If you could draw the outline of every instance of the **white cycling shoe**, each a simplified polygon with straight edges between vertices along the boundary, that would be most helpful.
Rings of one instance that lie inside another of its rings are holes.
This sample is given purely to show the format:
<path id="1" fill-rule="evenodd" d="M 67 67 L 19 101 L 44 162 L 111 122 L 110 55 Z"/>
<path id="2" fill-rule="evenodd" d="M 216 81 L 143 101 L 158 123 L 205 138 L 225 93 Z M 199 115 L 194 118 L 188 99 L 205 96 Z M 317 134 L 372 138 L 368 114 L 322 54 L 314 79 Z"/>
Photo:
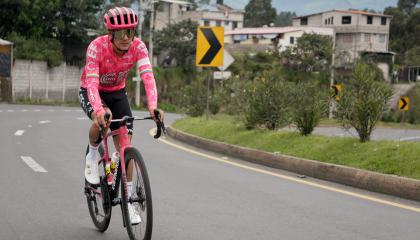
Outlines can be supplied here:
<path id="1" fill-rule="evenodd" d="M 93 158 L 89 153 L 86 157 L 85 174 L 85 179 L 91 184 L 99 184 L 98 161 L 99 162 L 100 159 L 97 159 Z"/>
<path id="2" fill-rule="evenodd" d="M 128 209 L 131 225 L 136 225 L 140 223 L 141 223 L 141 218 L 139 214 L 133 205 L 134 204 L 128 203 Z"/>

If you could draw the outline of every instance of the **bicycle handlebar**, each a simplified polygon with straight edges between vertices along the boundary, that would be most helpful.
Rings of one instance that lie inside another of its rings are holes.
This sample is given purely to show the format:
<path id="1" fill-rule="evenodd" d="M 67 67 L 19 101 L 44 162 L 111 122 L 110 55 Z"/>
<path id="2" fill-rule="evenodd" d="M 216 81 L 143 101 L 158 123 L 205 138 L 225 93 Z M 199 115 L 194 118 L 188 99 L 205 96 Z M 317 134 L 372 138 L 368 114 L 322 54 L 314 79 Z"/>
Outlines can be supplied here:
<path id="1" fill-rule="evenodd" d="M 156 117 L 156 121 L 155 122 L 157 127 L 157 131 L 155 135 L 154 136 L 155 139 L 157 139 L 161 136 L 162 132 L 162 130 L 165 135 L 166 133 L 166 129 L 164 124 L 163 121 L 160 120 L 160 113 L 159 111 L 155 109 L 154 112 L 154 113 Z M 123 118 L 119 119 L 112 119 L 111 122 L 120 122 L 122 126 L 123 125 L 128 125 L 132 124 L 133 121 L 138 120 L 155 120 L 153 117 L 148 117 L 140 118 L 136 117 L 124 116 Z M 108 122 L 110 117 L 110 114 L 106 113 L 105 116 L 105 121 Z"/>

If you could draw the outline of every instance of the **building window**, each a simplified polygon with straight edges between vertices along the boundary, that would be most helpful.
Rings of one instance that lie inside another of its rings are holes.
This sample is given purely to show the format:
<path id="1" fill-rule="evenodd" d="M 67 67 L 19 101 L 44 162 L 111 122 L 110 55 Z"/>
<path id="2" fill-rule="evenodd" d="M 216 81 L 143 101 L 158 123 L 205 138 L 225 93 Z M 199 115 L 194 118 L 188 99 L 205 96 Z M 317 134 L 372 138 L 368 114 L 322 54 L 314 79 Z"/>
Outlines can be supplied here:
<path id="1" fill-rule="evenodd" d="M 369 33 L 365 33 L 364 36 L 365 42 L 370 42 L 371 40 L 371 34 Z"/>
<path id="2" fill-rule="evenodd" d="M 334 17 L 331 17 L 331 23 L 333 26 L 334 22 Z"/>
<path id="3" fill-rule="evenodd" d="M 385 43 L 385 41 L 386 35 L 384 34 L 380 34 L 379 37 L 379 42 L 381 43 Z"/>
<path id="4" fill-rule="evenodd" d="M 381 17 L 381 25 L 387 25 L 387 18 L 385 17 Z"/>
<path id="5" fill-rule="evenodd" d="M 325 19 L 325 25 L 329 24 L 328 23 L 327 19 Z"/>
<path id="6" fill-rule="evenodd" d="M 210 26 L 210 21 L 208 20 L 204 20 L 204 26 Z"/>
<path id="7" fill-rule="evenodd" d="M 353 41 L 353 35 L 351 34 L 343 34 L 343 42 L 348 43 L 352 43 Z"/>
<path id="8" fill-rule="evenodd" d="M 367 16 L 367 24 L 372 24 L 373 22 L 373 17 L 371 16 Z"/>
<path id="9" fill-rule="evenodd" d="M 294 37 L 290 37 L 290 44 L 294 44 L 295 38 Z"/>
<path id="10" fill-rule="evenodd" d="M 232 24 L 233 28 L 232 26 L 232 29 L 236 29 L 238 26 L 238 22 L 237 21 L 233 21 Z"/>
<path id="11" fill-rule="evenodd" d="M 224 21 L 224 25 L 227 26 L 229 25 L 229 21 Z"/>
<path id="12" fill-rule="evenodd" d="M 216 26 L 221 26 L 221 21 L 219 20 L 216 21 Z"/>
<path id="13" fill-rule="evenodd" d="M 342 24 L 351 24 L 351 16 L 343 16 L 342 19 Z"/>
<path id="14" fill-rule="evenodd" d="M 306 17 L 305 17 L 301 18 L 300 26 L 301 25 L 308 25 L 308 18 Z"/>

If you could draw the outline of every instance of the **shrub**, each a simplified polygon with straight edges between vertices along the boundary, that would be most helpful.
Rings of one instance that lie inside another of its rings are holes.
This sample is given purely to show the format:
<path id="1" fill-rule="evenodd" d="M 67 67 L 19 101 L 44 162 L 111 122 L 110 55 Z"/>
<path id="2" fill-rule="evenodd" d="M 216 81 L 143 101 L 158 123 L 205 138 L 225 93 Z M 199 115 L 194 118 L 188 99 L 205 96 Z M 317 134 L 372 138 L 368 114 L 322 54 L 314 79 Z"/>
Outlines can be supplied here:
<path id="1" fill-rule="evenodd" d="M 327 95 L 326 90 L 322 89 L 316 81 L 306 81 L 297 83 L 293 89 L 292 104 L 293 108 L 291 109 L 292 117 L 292 121 L 297 127 L 301 135 L 307 135 L 311 134 L 314 129 L 319 123 L 322 116 L 328 109 L 328 99 Z"/>
<path id="2" fill-rule="evenodd" d="M 249 92 L 246 104 L 247 110 L 245 114 L 245 124 L 247 128 L 253 128 L 263 126 L 271 130 L 278 128 L 279 126 L 288 122 L 288 116 L 290 100 L 289 94 L 290 96 L 291 83 L 285 81 L 278 75 L 271 72 L 264 72 L 261 76 L 256 78 Z"/>
<path id="3" fill-rule="evenodd" d="M 343 89 L 341 99 L 337 103 L 337 117 L 342 123 L 344 127 L 353 126 L 358 133 L 361 142 L 365 142 L 370 140 L 370 136 L 375 127 L 376 124 L 386 108 L 386 105 L 392 94 L 392 90 L 389 85 L 381 81 L 381 77 L 376 72 L 371 69 L 369 65 L 361 61 L 358 61 L 355 66 L 352 73 L 352 77 L 348 83 Z"/>
<path id="4" fill-rule="evenodd" d="M 62 63 L 64 58 L 62 52 L 62 44 L 58 40 L 49 38 L 30 38 L 28 39 L 14 32 L 13 32 L 7 36 L 7 39 L 14 43 L 14 57 L 17 58 L 35 60 L 47 61 L 49 67 L 59 66 Z"/>

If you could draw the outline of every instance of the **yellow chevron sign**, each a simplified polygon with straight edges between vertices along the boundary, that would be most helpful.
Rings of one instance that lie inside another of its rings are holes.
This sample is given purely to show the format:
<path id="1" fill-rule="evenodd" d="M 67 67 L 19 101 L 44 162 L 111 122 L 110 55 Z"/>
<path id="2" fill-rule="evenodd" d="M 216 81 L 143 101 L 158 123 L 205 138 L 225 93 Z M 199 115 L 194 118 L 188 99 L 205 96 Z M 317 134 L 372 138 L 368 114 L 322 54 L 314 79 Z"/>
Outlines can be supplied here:
<path id="1" fill-rule="evenodd" d="M 400 97 L 398 105 L 399 105 L 399 110 L 402 111 L 408 111 L 409 109 L 409 98 L 407 97 Z"/>
<path id="2" fill-rule="evenodd" d="M 223 66 L 224 39 L 224 27 L 207 27 L 199 26 L 197 30 L 197 36 L 196 59 L 196 65 L 203 67 L 214 67 Z"/>

